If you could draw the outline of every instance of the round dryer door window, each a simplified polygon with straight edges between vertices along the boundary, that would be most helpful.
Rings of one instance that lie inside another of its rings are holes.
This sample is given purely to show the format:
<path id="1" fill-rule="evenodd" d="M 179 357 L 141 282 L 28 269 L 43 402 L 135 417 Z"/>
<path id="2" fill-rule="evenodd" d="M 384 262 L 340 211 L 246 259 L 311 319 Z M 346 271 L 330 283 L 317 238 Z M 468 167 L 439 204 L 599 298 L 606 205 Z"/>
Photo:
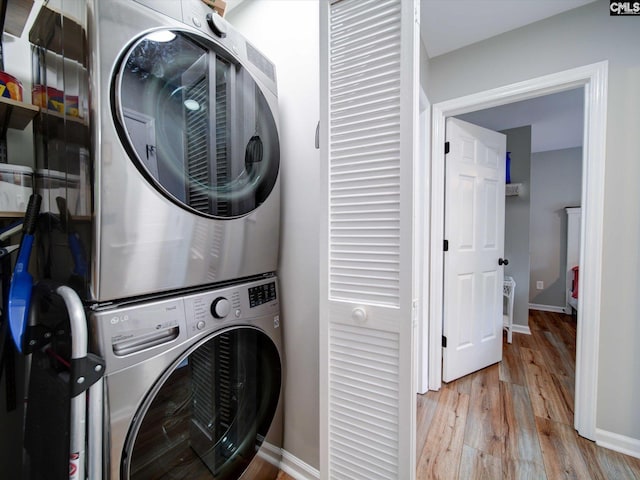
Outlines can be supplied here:
<path id="1" fill-rule="evenodd" d="M 276 122 L 272 111 L 277 101 L 274 93 L 262 89 L 248 70 L 238 59 L 212 40 L 195 34 L 174 30 L 160 30 L 147 35 L 134 42 L 123 57 L 112 89 L 116 124 L 125 148 L 144 176 L 164 195 L 178 205 L 197 214 L 218 218 L 232 218 L 245 215 L 257 208 L 267 199 L 276 182 L 279 166 L 279 146 Z"/>
<path id="2" fill-rule="evenodd" d="M 278 352 L 272 341 L 261 331 L 247 327 L 243 327 L 217 334 L 199 343 L 174 364 L 154 388 L 136 416 L 128 436 L 123 454 L 122 479 L 210 479 L 225 480 L 237 479 L 249 466 L 267 435 L 278 405 L 281 383 L 281 365 Z"/>

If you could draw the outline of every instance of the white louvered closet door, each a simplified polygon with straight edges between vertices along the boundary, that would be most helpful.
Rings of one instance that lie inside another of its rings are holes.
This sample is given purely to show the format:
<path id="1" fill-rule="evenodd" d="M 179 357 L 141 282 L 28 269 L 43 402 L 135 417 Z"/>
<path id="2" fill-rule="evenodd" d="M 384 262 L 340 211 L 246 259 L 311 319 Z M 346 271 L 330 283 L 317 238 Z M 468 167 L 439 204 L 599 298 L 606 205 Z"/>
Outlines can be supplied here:
<path id="1" fill-rule="evenodd" d="M 413 168 L 417 150 L 418 94 L 418 2 L 413 0 L 320 0 L 321 115 L 322 203 L 320 307 L 320 470 L 322 479 L 343 480 L 415 479 L 415 386 L 414 375 Z"/>

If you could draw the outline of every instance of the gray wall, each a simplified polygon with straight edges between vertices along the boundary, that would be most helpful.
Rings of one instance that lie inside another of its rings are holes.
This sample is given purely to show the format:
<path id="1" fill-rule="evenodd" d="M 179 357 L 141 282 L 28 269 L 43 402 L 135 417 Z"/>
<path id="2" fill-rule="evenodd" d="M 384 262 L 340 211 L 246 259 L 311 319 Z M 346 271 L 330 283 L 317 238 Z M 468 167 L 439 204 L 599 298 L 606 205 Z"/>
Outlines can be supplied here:
<path id="1" fill-rule="evenodd" d="M 567 220 L 565 207 L 581 205 L 582 148 L 570 148 L 566 149 L 532 154 L 531 169 L 531 273 L 529 297 L 532 304 L 563 308 L 566 303 L 565 297 L 566 277 L 565 279 Z M 544 281 L 544 290 L 537 290 L 536 281 Z"/>
<path id="2" fill-rule="evenodd" d="M 507 196 L 505 200 L 505 256 L 509 261 L 509 265 L 505 267 L 504 274 L 513 277 L 516 284 L 514 304 L 514 324 L 528 326 L 530 247 L 529 243 L 530 233 L 530 174 L 531 152 L 531 126 L 527 126 L 501 131 L 507 136 L 507 151 L 511 152 L 511 183 L 522 183 L 520 196 Z"/>
<path id="3" fill-rule="evenodd" d="M 640 321 L 640 248 L 640 216 L 638 210 L 640 195 L 637 180 L 640 176 L 640 90 L 640 56 L 637 51 L 640 40 L 640 26 L 637 17 L 610 17 L 607 0 L 599 1 L 430 60 L 427 96 L 434 103 L 605 60 L 609 62 L 604 204 L 604 235 L 603 239 L 601 317 L 598 366 L 597 428 L 640 441 L 640 410 L 637 405 L 640 394 Z"/>
<path id="4" fill-rule="evenodd" d="M 314 148 L 315 130 L 319 115 L 319 1 L 256 0 L 242 3 L 225 17 L 276 65 L 279 92 L 282 202 L 282 222 L 279 272 L 286 369 L 284 398 L 285 402 L 284 449 L 312 467 L 319 468 L 319 370 L 318 366 L 319 290 L 319 151 Z"/>

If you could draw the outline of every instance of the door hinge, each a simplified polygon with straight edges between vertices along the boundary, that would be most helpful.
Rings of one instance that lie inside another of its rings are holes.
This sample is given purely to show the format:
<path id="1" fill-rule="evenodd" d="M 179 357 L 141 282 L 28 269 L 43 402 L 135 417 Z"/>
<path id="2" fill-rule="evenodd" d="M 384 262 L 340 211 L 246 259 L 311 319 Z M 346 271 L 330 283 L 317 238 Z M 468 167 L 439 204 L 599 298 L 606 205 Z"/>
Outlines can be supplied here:
<path id="1" fill-rule="evenodd" d="M 445 155 L 449 153 L 450 151 L 450 142 L 448 141 L 446 142 L 445 143 Z"/>
<path id="2" fill-rule="evenodd" d="M 449 244 L 448 240 L 444 240 L 443 243 L 443 251 L 447 252 L 449 248 Z"/>
<path id="3" fill-rule="evenodd" d="M 442 338 L 442 347 L 445 348 L 447 347 L 447 337 L 443 335 Z"/>

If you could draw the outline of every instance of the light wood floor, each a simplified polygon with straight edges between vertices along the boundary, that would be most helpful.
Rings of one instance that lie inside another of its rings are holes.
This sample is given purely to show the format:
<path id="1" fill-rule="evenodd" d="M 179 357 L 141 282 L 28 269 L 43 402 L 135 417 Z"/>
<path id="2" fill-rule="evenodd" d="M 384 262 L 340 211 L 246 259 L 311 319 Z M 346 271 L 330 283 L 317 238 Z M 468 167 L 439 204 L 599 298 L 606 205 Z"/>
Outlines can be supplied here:
<path id="1" fill-rule="evenodd" d="M 276 480 L 295 480 L 294 478 L 282 471 L 280 471 Z"/>
<path id="2" fill-rule="evenodd" d="M 640 479 L 640 460 L 605 449 L 577 435 L 573 427 L 576 321 L 571 316 L 531 310 L 529 324 L 533 335 L 513 334 L 513 344 L 504 343 L 503 362 L 444 385 L 441 391 L 418 395 L 417 466 L 417 480 L 452 479 Z"/>

